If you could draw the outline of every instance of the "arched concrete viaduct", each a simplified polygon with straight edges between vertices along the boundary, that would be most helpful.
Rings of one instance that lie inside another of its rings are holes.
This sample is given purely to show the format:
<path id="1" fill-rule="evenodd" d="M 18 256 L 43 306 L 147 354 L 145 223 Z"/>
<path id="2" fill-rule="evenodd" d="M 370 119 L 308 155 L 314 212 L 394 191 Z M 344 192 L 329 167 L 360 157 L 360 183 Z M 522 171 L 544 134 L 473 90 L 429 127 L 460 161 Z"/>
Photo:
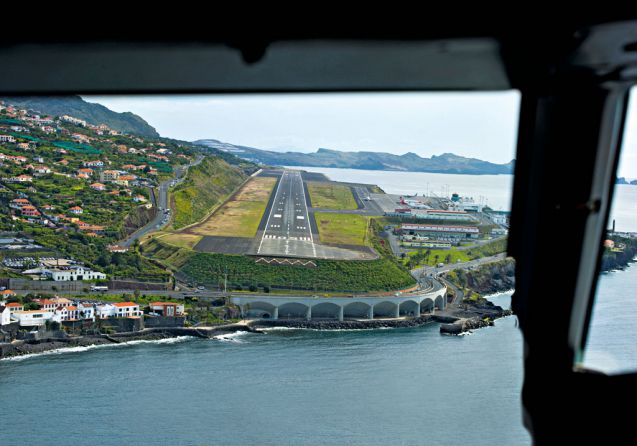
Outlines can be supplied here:
<path id="1" fill-rule="evenodd" d="M 420 304 L 413 300 L 408 300 L 403 302 L 399 306 L 399 316 L 407 316 L 418 317 L 421 313 L 420 308 Z"/>
<path id="2" fill-rule="evenodd" d="M 276 318 L 274 317 L 277 307 L 271 303 L 259 301 L 254 301 L 246 305 L 245 313 L 248 317 L 269 318 Z"/>
<path id="3" fill-rule="evenodd" d="M 426 292 L 418 292 L 400 294 L 393 296 L 375 296 L 371 295 L 351 297 L 340 296 L 330 297 L 309 296 L 249 295 L 231 296 L 231 301 L 240 307 L 242 316 L 277 319 L 282 318 L 303 318 L 308 320 L 313 318 L 342 320 L 346 318 L 366 319 L 381 318 L 416 317 L 422 314 L 428 314 L 438 310 L 443 310 L 446 305 L 446 287 L 442 286 L 437 289 Z"/>

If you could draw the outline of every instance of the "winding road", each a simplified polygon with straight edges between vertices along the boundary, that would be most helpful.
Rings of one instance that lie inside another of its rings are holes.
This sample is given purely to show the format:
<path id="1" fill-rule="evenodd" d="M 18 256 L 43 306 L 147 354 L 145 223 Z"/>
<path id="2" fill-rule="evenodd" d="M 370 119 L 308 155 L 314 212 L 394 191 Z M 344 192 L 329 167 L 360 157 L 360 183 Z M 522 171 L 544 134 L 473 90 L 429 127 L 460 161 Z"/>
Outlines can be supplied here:
<path id="1" fill-rule="evenodd" d="M 137 240 L 145 235 L 166 225 L 168 222 L 162 224 L 162 220 L 165 215 L 162 209 L 168 209 L 168 191 L 171 186 L 171 183 L 175 182 L 176 184 L 184 180 L 184 175 L 187 171 L 189 167 L 197 165 L 204 159 L 204 155 L 197 155 L 197 158 L 193 162 L 186 166 L 180 166 L 175 169 L 175 175 L 172 179 L 161 182 L 157 189 L 159 190 L 158 197 L 155 204 L 157 211 L 155 217 L 148 223 L 134 232 L 125 240 L 118 242 L 118 245 L 124 247 L 128 248 Z"/>

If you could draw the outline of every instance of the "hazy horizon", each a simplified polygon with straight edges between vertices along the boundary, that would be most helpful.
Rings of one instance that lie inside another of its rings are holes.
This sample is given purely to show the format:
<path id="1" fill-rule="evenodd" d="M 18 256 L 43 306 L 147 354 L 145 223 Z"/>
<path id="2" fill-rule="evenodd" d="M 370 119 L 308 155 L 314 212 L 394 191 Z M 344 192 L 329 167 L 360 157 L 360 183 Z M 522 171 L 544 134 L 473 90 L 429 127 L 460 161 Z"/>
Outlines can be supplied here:
<path id="1" fill-rule="evenodd" d="M 183 140 L 215 139 L 226 143 L 276 151 L 314 152 L 320 148 L 348 151 L 386 152 L 400 155 L 411 151 L 425 158 L 447 152 L 500 164 L 510 162 L 514 157 L 518 122 L 519 94 L 516 90 L 503 92 L 437 93 L 345 93 L 166 96 L 82 96 L 86 101 L 99 103 L 116 112 L 130 111 L 142 117 L 163 136 Z"/>
<path id="2" fill-rule="evenodd" d="M 83 96 L 86 101 L 99 103 L 116 112 L 132 112 L 143 118 L 163 136 L 183 140 L 215 139 L 226 143 L 282 152 L 286 151 L 313 152 L 321 148 L 343 151 L 361 151 L 384 152 L 401 155 L 410 151 L 426 158 L 447 152 L 500 164 L 507 163 L 515 158 L 520 97 L 519 91 L 471 92 L 354 93 L 195 95 L 135 96 Z M 631 93 L 621 160 L 617 177 L 637 179 L 637 114 Z"/>

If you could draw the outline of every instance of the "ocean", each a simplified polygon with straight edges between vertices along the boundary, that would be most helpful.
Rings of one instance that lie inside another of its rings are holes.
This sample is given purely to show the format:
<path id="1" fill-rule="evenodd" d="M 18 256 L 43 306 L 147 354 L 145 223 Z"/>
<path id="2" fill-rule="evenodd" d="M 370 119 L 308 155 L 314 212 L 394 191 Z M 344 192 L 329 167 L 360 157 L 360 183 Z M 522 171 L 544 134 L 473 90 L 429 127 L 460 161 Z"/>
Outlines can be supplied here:
<path id="1" fill-rule="evenodd" d="M 154 445 L 336 445 L 419 445 L 423 444 L 528 445 L 531 439 L 522 425 L 520 393 L 523 378 L 522 339 L 515 316 L 497 320 L 494 326 L 456 337 L 440 335 L 438 323 L 419 328 L 347 331 L 272 329 L 263 334 L 232 334 L 208 340 L 184 338 L 155 341 L 137 341 L 115 346 L 85 347 L 0 361 L 0 392 L 6 413 L 0 437 L 2 446 L 31 444 Z M 637 310 L 627 289 L 637 287 L 637 267 L 607 274 L 601 277 L 585 365 L 614 373 L 637 368 L 637 332 L 634 328 Z M 430 190 L 447 187 L 450 192 L 480 194 L 495 208 L 509 209 L 511 176 L 472 176 L 307 168 L 326 173 L 334 180 L 379 184 L 386 192 L 402 194 L 425 192 L 424 179 L 428 178 Z M 622 230 L 637 230 L 619 202 L 613 212 L 622 220 Z M 490 297 L 497 305 L 510 306 L 510 292 Z M 617 198 L 631 200 L 632 189 L 617 194 Z"/>
<path id="2" fill-rule="evenodd" d="M 0 390 L 7 415 L 2 430 L 2 445 L 47 444 L 91 444 L 95 446 L 130 444 L 177 445 L 217 444 L 222 445 L 320 445 L 455 444 L 468 441 L 474 445 L 529 444 L 530 440 L 521 423 L 519 392 L 522 380 L 521 339 L 514 316 L 496 321 L 496 325 L 462 337 L 440 336 L 437 323 L 415 329 L 328 331 L 273 329 L 264 334 L 234 334 L 208 340 L 186 338 L 79 349 L 0 361 Z M 510 299 L 508 293 L 493 298 L 505 306 Z"/>

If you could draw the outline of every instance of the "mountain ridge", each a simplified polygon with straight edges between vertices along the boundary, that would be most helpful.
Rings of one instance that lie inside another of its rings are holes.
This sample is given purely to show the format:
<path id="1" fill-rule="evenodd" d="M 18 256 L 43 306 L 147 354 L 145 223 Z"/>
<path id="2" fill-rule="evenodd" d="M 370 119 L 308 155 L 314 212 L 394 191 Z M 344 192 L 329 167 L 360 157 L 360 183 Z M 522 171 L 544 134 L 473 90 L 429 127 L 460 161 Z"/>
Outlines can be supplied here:
<path id="1" fill-rule="evenodd" d="M 42 114 L 56 116 L 69 115 L 84 120 L 90 124 L 95 125 L 105 124 L 112 129 L 124 133 L 153 138 L 160 138 L 159 132 L 141 117 L 131 112 L 118 113 L 98 103 L 87 102 L 79 96 L 45 97 L 30 96 L 18 97 L 5 96 L 0 98 L 1 101 L 19 108 L 32 110 Z"/>
<path id="2" fill-rule="evenodd" d="M 403 171 L 438 173 L 483 175 L 490 174 L 512 174 L 515 160 L 502 164 L 493 163 L 475 158 L 464 157 L 447 152 L 426 158 L 412 152 L 397 155 L 384 152 L 361 151 L 353 152 L 341 151 L 322 147 L 311 153 L 289 151 L 283 152 L 278 152 L 231 144 L 214 139 L 193 140 L 193 144 L 228 152 L 245 159 L 269 165 L 365 169 L 370 170 Z"/>

